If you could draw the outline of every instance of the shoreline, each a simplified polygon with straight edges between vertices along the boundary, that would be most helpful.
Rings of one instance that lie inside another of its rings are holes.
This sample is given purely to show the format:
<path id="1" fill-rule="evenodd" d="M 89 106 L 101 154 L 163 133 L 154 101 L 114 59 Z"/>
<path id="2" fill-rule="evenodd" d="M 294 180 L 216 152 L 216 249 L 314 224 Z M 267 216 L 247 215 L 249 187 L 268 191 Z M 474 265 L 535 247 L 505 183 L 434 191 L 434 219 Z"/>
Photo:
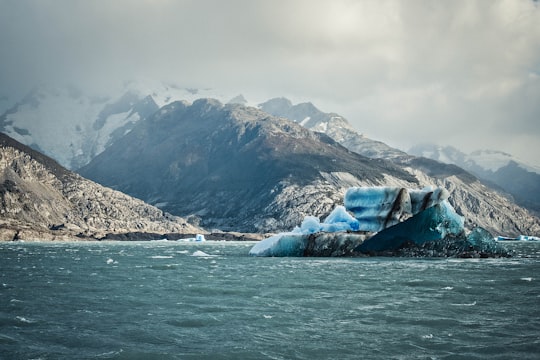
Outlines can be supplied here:
<path id="1" fill-rule="evenodd" d="M 22 228 L 13 228 L 0 225 L 0 242 L 15 242 L 19 241 L 34 242 L 52 241 L 57 242 L 112 241 L 149 241 L 166 240 L 173 241 L 192 238 L 195 238 L 197 234 L 193 233 L 176 233 L 178 232 L 165 233 L 138 231 L 132 231 L 108 233 L 104 232 L 97 233 L 87 233 L 71 231 L 67 229 L 58 229 L 54 230 L 48 229 Z M 274 234 L 230 232 L 213 231 L 215 232 L 200 232 L 205 236 L 206 240 L 213 241 L 259 241 Z"/>

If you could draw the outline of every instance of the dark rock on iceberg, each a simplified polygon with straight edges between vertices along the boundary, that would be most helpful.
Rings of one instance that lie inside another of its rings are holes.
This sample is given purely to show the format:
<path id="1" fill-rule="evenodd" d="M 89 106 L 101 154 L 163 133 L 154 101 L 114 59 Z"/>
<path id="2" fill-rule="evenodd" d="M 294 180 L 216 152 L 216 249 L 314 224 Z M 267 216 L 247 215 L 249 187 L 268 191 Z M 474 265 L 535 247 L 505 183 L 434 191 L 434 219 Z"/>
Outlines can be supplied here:
<path id="1" fill-rule="evenodd" d="M 391 251 L 399 249 L 405 244 L 410 244 L 421 245 L 427 242 L 443 239 L 452 236 L 464 236 L 464 223 L 463 218 L 456 214 L 454 210 L 448 202 L 443 202 L 425 210 L 403 222 L 387 228 L 379 232 L 359 246 L 355 251 L 368 254 L 374 254 L 384 251 Z"/>

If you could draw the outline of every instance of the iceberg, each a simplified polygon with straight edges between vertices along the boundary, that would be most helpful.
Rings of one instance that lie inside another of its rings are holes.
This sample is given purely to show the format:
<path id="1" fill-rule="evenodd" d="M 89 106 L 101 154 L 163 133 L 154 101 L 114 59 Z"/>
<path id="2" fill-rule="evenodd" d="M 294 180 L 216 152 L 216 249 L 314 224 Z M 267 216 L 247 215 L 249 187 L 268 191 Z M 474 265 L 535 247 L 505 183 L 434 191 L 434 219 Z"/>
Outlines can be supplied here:
<path id="1" fill-rule="evenodd" d="M 508 252 L 498 244 L 489 232 L 479 227 L 467 235 L 465 230 L 463 217 L 457 214 L 448 201 L 449 194 L 446 189 L 429 187 L 421 190 L 415 190 L 396 187 L 353 187 L 346 192 L 344 202 L 346 206 L 337 206 L 322 223 L 316 216 L 306 216 L 301 225 L 292 231 L 275 235 L 259 242 L 248 253 L 253 256 L 430 256 L 478 257 L 509 256 Z"/>
<path id="2" fill-rule="evenodd" d="M 442 188 L 427 187 L 421 190 L 412 190 L 404 188 L 394 187 L 352 187 L 347 190 L 344 201 L 346 209 L 352 212 L 355 218 L 359 220 L 360 224 L 360 230 L 376 232 L 397 224 L 426 209 L 434 206 L 449 198 L 449 194 L 447 190 Z"/>

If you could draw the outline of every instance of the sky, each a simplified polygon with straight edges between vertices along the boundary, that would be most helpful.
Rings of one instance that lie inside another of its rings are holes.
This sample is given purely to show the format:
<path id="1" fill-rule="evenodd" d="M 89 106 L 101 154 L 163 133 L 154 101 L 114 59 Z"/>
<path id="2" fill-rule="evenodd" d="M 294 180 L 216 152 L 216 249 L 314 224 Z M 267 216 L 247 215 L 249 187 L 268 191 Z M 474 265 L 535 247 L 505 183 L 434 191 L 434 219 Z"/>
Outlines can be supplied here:
<path id="1" fill-rule="evenodd" d="M 286 96 L 295 103 L 310 101 L 325 112 L 335 112 L 347 118 L 356 129 L 367 136 L 404 150 L 416 144 L 429 142 L 453 146 L 467 152 L 479 149 L 494 149 L 508 152 L 534 165 L 540 165 L 540 3 L 532 0 L 452 0 L 393 0 L 128 0 L 0 0 L 0 96 L 17 97 L 37 84 L 55 81 L 68 81 L 82 88 L 105 88 L 124 80 L 150 79 L 168 81 L 188 87 L 212 88 L 243 95 L 250 101 L 261 102 L 273 97 Z"/>

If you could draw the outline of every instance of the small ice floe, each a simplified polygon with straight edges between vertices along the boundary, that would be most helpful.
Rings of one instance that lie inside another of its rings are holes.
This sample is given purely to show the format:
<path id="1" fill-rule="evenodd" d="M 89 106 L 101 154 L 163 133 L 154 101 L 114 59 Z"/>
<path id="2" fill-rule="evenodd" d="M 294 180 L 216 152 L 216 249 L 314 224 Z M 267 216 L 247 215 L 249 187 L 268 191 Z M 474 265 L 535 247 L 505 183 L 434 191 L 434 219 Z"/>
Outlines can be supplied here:
<path id="1" fill-rule="evenodd" d="M 117 264 L 119 263 L 111 258 L 108 258 L 106 262 L 108 264 Z"/>
<path id="2" fill-rule="evenodd" d="M 264 314 L 263 316 L 265 319 L 269 319 L 273 318 L 273 316 Z"/>
<path id="3" fill-rule="evenodd" d="M 192 238 L 188 238 L 178 239 L 177 241 L 195 242 L 205 242 L 206 240 L 204 235 L 202 234 L 197 234 L 196 237 Z"/>
<path id="4" fill-rule="evenodd" d="M 524 277 L 519 280 L 521 280 L 530 282 L 534 279 L 531 277 Z"/>
<path id="5" fill-rule="evenodd" d="M 211 255 L 199 250 L 195 251 L 192 255 L 192 256 L 197 257 L 212 257 L 216 255 Z"/>

